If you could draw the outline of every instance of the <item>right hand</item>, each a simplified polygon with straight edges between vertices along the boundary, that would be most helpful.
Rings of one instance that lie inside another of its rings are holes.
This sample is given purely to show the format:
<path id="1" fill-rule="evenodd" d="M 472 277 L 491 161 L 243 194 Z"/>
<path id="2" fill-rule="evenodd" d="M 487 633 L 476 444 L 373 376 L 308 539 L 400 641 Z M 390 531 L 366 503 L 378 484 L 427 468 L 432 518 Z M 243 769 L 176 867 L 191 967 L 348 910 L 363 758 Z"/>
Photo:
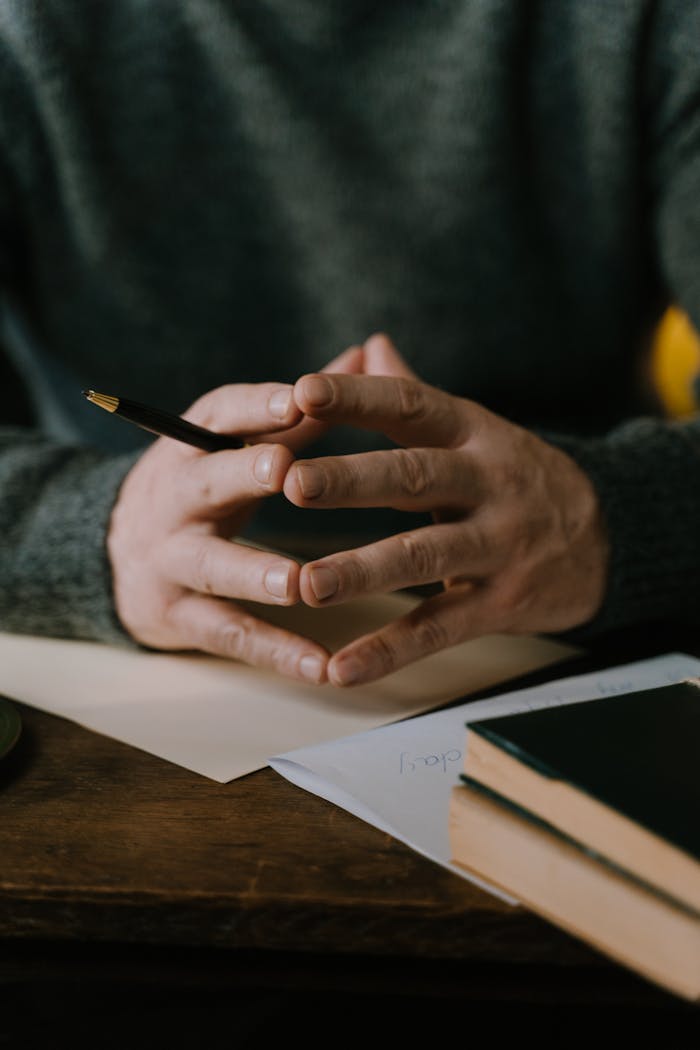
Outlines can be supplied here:
<path id="1" fill-rule="evenodd" d="M 287 471 L 294 457 L 290 447 L 300 447 L 317 434 L 319 423 L 303 419 L 291 396 L 293 388 L 276 382 L 253 385 L 227 385 L 208 392 L 183 413 L 189 421 L 219 432 L 241 434 L 249 444 L 241 449 L 206 453 L 171 438 L 158 438 L 136 462 L 124 480 L 113 510 L 107 538 L 116 611 L 125 630 L 140 644 L 162 650 L 198 650 L 274 670 L 288 676 L 317 684 L 325 681 L 329 653 L 317 643 L 259 619 L 235 603 L 235 599 L 285 606 L 299 602 L 299 564 L 293 559 L 231 541 L 261 499 L 281 491 Z M 327 371 L 356 372 L 362 369 L 362 350 L 353 346 L 325 367 Z"/>

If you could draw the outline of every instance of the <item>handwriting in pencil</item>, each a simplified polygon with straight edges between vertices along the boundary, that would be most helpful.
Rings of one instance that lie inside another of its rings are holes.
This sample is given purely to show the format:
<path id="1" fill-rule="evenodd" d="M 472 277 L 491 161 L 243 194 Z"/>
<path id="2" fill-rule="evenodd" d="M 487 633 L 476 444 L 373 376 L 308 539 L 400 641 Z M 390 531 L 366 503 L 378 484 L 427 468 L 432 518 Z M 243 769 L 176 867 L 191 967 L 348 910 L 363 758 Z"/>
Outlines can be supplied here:
<path id="1" fill-rule="evenodd" d="M 432 768 L 440 769 L 443 773 L 447 772 L 448 764 L 459 762 L 462 757 L 461 749 L 452 748 L 446 751 L 434 754 L 414 755 L 404 751 L 400 753 L 399 762 L 399 774 L 403 775 L 416 772 L 421 769 Z"/>

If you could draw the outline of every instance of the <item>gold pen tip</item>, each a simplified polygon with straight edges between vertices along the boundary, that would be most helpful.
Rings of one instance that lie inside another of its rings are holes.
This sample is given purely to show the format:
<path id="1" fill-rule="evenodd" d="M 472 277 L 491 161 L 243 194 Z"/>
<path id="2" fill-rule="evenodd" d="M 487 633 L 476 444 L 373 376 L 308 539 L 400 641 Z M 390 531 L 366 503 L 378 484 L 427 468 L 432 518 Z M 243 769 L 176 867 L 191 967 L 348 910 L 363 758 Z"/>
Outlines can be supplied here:
<path id="1" fill-rule="evenodd" d="M 119 398 L 109 395 L 103 394 L 90 389 L 83 391 L 84 396 L 91 402 L 108 411 L 113 412 L 119 407 Z"/>

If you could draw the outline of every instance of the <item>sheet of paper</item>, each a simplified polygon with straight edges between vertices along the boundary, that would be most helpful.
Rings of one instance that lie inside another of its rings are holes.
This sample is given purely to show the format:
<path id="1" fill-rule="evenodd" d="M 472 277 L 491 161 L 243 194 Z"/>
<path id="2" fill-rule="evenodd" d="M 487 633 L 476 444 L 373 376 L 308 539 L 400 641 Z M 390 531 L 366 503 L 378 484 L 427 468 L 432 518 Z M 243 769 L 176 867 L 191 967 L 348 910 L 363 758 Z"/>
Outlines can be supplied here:
<path id="1" fill-rule="evenodd" d="M 202 655 L 166 654 L 106 646 L 94 643 L 0 633 L 0 693 L 75 722 L 223 783 L 267 765 L 270 755 L 380 726 L 436 707 L 446 702 L 567 658 L 578 650 L 546 639 L 523 637 L 487 636 L 421 660 L 373 685 L 346 689 L 312 686 L 226 660 Z M 357 601 L 329 609 L 250 607 L 264 618 L 316 639 L 331 649 L 412 609 L 417 599 L 399 594 Z"/>
<path id="2" fill-rule="evenodd" d="M 306 747 L 272 757 L 269 765 L 292 783 L 335 804 L 394 837 L 420 853 L 481 886 L 485 884 L 451 863 L 447 822 L 451 788 L 459 782 L 467 736 L 466 721 L 558 705 L 575 700 L 591 700 L 673 682 L 700 674 L 700 660 L 681 653 L 671 653 L 592 674 L 572 676 L 531 688 L 506 693 L 490 699 L 463 704 L 316 746 Z M 500 891 L 486 885 L 490 893 L 517 904 Z"/>

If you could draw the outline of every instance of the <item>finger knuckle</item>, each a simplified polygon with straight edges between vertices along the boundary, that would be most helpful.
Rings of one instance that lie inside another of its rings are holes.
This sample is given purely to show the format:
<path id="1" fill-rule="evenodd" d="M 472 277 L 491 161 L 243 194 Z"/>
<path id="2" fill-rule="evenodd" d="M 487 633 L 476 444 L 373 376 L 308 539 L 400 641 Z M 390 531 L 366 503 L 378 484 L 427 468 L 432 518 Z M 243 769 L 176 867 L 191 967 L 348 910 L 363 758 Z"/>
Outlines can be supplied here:
<path id="1" fill-rule="evenodd" d="M 398 656 L 398 652 L 394 643 L 387 636 L 379 634 L 367 642 L 367 654 L 372 665 L 380 670 L 380 674 L 386 674 L 390 672 L 397 666 Z"/>
<path id="2" fill-rule="evenodd" d="M 520 623 L 528 619 L 537 601 L 537 595 L 534 589 L 527 583 L 523 583 L 514 588 L 510 596 L 509 605 L 513 618 L 515 624 Z"/>
<path id="3" fill-rule="evenodd" d="M 431 472 L 426 457 L 415 449 L 403 449 L 397 451 L 400 461 L 400 482 L 402 493 L 406 496 L 417 497 L 426 493 L 432 482 Z"/>
<path id="4" fill-rule="evenodd" d="M 286 646 L 274 644 L 269 652 L 268 661 L 271 667 L 277 672 L 285 676 L 292 677 L 296 676 L 298 657 L 296 653 L 292 652 Z"/>
<path id="5" fill-rule="evenodd" d="M 435 570 L 435 560 L 428 541 L 424 538 L 420 531 L 406 532 L 398 537 L 402 550 L 402 561 L 408 574 L 415 578 L 422 579 L 430 579 Z"/>
<path id="6" fill-rule="evenodd" d="M 345 457 L 345 461 L 341 465 L 342 474 L 333 469 L 329 470 L 328 483 L 329 490 L 337 491 L 342 487 L 344 497 L 351 500 L 361 497 L 366 482 L 365 469 L 362 463 L 350 457 Z"/>
<path id="7" fill-rule="evenodd" d="M 234 659 L 246 660 L 249 654 L 251 634 L 251 625 L 245 619 L 226 622 L 216 629 L 213 640 L 213 648 Z"/>
<path id="8" fill-rule="evenodd" d="M 354 593 L 366 593 L 372 589 L 373 575 L 371 567 L 363 557 L 355 556 L 342 559 L 335 564 L 339 582 L 339 589 L 344 596 Z"/>
<path id="9" fill-rule="evenodd" d="M 500 490 L 509 494 L 512 499 L 527 500 L 536 489 L 538 480 L 531 469 L 526 469 L 526 459 L 518 454 L 516 449 L 514 454 L 504 457 L 494 469 L 494 475 L 497 479 Z"/>
<path id="10" fill-rule="evenodd" d="M 181 469 L 181 489 L 188 494 L 190 509 L 190 513 L 196 516 L 202 508 L 212 506 L 217 502 L 217 488 L 214 470 L 214 457 L 209 457 L 206 461 L 197 459 L 183 465 Z"/>
<path id="11" fill-rule="evenodd" d="M 480 516 L 476 515 L 470 519 L 469 540 L 469 553 L 473 559 L 480 563 L 486 562 L 494 552 L 502 549 L 499 536 L 492 531 L 487 522 L 482 521 Z"/>
<path id="12" fill-rule="evenodd" d="M 518 576 L 510 576 L 493 592 L 493 606 L 499 623 L 512 630 L 516 628 L 520 623 L 527 622 L 532 612 L 536 599 L 536 593 L 528 579 Z"/>
<path id="13" fill-rule="evenodd" d="M 195 589 L 201 593 L 210 594 L 214 594 L 213 571 L 211 555 L 206 543 L 200 543 L 194 548 L 193 563 L 193 584 Z"/>
<path id="14" fill-rule="evenodd" d="M 426 654 L 439 651 L 451 644 L 451 640 L 449 636 L 444 623 L 434 617 L 416 614 L 408 616 L 407 623 L 410 633 L 412 650 L 422 654 Z"/>
<path id="15" fill-rule="evenodd" d="M 425 419 L 427 412 L 427 405 L 424 391 L 422 385 L 414 380 L 402 377 L 397 379 L 398 412 L 400 420 L 407 423 L 417 423 Z"/>

